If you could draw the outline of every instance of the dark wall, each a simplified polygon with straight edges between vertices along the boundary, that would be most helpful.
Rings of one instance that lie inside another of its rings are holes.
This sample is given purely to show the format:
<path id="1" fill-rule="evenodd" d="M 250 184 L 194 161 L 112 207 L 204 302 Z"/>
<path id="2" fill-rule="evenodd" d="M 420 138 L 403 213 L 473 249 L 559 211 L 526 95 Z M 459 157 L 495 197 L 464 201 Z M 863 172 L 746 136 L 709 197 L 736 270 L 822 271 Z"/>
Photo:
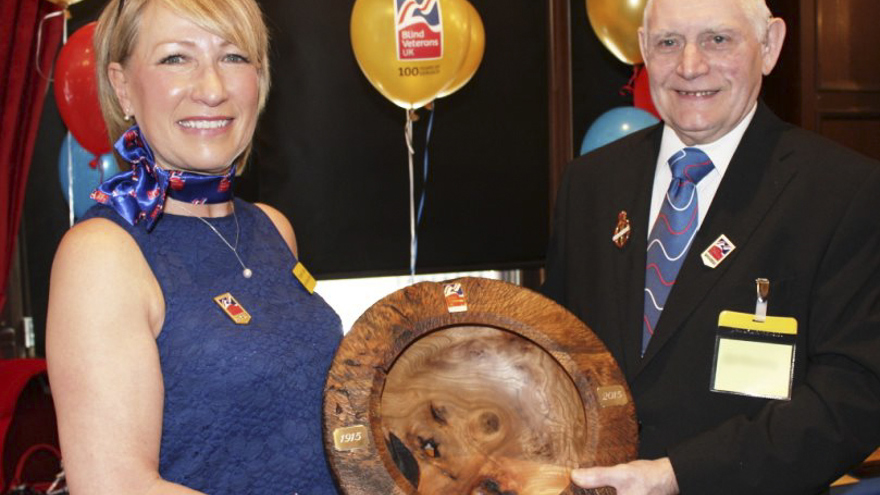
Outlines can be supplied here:
<path id="1" fill-rule="evenodd" d="M 302 259 L 312 271 L 325 278 L 351 275 L 405 273 L 409 268 L 409 183 L 404 131 L 405 111 L 382 98 L 357 68 L 348 33 L 352 2 L 330 8 L 322 0 L 263 1 L 273 31 L 273 90 L 257 137 L 255 196 L 279 208 L 289 216 L 297 231 Z M 532 0 L 473 0 L 486 28 L 486 47 L 483 61 L 474 78 L 459 92 L 437 101 L 429 149 L 429 170 L 423 220 L 419 229 L 418 270 L 428 272 L 467 268 L 539 265 L 543 258 L 547 228 L 547 27 L 546 4 Z M 428 123 L 428 111 L 419 111 L 421 118 L 415 125 L 417 183 L 421 185 L 422 156 Z"/>

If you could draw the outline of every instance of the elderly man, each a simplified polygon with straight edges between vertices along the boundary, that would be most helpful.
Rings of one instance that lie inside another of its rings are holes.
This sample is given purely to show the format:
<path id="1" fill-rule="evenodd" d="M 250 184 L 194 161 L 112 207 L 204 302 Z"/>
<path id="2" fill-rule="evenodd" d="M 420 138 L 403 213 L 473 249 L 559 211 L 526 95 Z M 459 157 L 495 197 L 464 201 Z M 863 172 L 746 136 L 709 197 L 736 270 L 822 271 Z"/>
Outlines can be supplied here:
<path id="1" fill-rule="evenodd" d="M 785 36 L 785 22 L 771 16 L 763 0 L 649 0 L 639 37 L 654 101 L 665 122 L 581 157 L 569 166 L 559 190 L 544 292 L 574 312 L 602 338 L 624 371 L 632 392 L 640 424 L 639 460 L 619 466 L 573 470 L 572 481 L 586 488 L 614 486 L 620 494 L 816 494 L 880 444 L 880 167 L 878 163 L 779 120 L 758 98 L 763 76 L 773 70 Z"/>

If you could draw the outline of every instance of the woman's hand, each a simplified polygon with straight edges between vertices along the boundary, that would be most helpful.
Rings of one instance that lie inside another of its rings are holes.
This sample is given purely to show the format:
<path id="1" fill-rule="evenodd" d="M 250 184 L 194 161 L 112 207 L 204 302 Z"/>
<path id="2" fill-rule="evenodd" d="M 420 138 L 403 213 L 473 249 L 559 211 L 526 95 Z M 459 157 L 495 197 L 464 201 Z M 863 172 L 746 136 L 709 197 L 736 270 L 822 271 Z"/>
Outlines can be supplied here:
<path id="1" fill-rule="evenodd" d="M 679 491 L 674 471 L 668 457 L 656 460 L 637 460 L 629 463 L 608 467 L 597 467 L 577 469 L 572 471 L 571 478 L 575 485 L 585 488 L 615 487 L 618 495 L 677 495 Z"/>

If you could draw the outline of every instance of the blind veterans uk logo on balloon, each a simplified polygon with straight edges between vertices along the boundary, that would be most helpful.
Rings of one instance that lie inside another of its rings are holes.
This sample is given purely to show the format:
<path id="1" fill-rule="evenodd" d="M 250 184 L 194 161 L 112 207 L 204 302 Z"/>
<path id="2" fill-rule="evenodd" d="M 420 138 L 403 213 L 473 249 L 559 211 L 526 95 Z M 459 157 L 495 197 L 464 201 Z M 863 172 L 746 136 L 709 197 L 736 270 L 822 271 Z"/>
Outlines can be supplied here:
<path id="1" fill-rule="evenodd" d="M 398 60 L 405 61 L 431 60 L 442 58 L 442 38 L 443 32 L 439 0 L 395 0 L 396 9 L 395 24 L 398 46 Z"/>

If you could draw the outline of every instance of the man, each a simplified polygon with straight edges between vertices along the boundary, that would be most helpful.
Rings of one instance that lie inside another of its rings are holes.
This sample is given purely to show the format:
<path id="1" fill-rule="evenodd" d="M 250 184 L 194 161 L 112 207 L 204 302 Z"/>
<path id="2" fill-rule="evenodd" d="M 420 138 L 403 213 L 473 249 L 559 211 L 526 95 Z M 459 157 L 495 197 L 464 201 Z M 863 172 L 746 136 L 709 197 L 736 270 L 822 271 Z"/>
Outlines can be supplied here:
<path id="1" fill-rule="evenodd" d="M 774 68 L 786 32 L 783 20 L 772 18 L 763 0 L 648 0 L 639 37 L 655 104 L 666 124 L 644 130 L 575 160 L 560 184 L 544 292 L 574 312 L 606 343 L 628 379 L 640 425 L 639 460 L 619 466 L 573 470 L 572 481 L 586 488 L 614 486 L 619 494 L 816 494 L 880 444 L 880 168 L 877 163 L 781 121 L 758 99 L 762 78 Z"/>

